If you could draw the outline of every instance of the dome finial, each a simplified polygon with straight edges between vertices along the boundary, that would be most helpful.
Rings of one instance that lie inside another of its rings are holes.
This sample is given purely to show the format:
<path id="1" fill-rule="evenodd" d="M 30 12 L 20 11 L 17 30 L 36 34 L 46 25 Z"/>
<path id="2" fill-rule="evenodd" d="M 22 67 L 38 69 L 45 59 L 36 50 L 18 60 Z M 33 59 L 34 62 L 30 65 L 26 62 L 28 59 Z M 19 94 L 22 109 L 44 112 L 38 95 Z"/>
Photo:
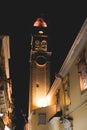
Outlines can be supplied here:
<path id="1" fill-rule="evenodd" d="M 38 27 L 47 27 L 47 23 L 41 18 L 37 18 L 36 21 L 35 21 L 33 26 Z"/>

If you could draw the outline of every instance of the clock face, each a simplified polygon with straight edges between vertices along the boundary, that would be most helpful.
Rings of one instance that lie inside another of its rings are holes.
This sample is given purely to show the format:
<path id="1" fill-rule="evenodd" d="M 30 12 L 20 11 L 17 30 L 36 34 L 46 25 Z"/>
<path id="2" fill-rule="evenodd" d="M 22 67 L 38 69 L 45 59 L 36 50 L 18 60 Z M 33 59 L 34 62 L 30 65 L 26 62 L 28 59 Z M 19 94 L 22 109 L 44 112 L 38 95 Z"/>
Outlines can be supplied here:
<path id="1" fill-rule="evenodd" d="M 43 56 L 38 56 L 36 60 L 36 62 L 40 65 L 44 65 L 46 62 L 46 58 Z"/>
<path id="2" fill-rule="evenodd" d="M 35 41 L 35 46 L 40 46 L 40 41 L 38 40 Z"/>

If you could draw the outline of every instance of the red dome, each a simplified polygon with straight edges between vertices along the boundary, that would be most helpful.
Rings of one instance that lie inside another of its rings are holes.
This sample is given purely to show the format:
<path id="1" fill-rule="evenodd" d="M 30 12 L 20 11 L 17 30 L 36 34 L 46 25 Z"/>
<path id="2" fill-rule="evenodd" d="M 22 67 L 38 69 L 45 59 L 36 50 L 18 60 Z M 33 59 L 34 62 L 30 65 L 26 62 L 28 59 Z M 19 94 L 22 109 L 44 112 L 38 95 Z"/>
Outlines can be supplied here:
<path id="1" fill-rule="evenodd" d="M 41 18 L 37 18 L 37 20 L 35 21 L 33 26 L 40 27 L 47 27 L 47 25 L 45 21 Z"/>

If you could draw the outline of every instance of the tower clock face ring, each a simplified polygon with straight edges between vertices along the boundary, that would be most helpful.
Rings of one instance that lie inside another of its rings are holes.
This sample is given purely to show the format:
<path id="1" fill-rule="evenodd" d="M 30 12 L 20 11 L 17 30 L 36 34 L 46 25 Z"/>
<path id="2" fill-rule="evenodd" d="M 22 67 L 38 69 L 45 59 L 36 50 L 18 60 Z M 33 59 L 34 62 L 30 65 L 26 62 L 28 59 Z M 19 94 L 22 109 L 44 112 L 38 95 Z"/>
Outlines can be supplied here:
<path id="1" fill-rule="evenodd" d="M 42 65 L 46 64 L 46 57 L 42 56 L 38 56 L 36 59 L 37 64 Z"/>

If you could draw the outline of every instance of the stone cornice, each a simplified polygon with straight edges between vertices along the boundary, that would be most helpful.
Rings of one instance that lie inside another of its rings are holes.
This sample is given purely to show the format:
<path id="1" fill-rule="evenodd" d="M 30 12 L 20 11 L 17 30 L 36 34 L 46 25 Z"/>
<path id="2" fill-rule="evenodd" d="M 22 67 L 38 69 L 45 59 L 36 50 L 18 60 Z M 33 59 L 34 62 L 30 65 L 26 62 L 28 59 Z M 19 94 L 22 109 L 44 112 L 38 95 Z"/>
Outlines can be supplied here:
<path id="1" fill-rule="evenodd" d="M 57 91 L 59 86 L 61 82 L 61 78 L 60 77 L 56 77 L 52 86 L 47 96 L 48 96 L 52 97 L 55 92 Z"/>
<path id="2" fill-rule="evenodd" d="M 84 46 L 87 40 L 87 17 L 80 30 L 80 31 L 77 36 L 68 54 L 59 72 L 59 76 L 60 74 L 62 78 L 63 77 L 66 75 L 70 68 L 73 63 L 80 52 Z"/>

